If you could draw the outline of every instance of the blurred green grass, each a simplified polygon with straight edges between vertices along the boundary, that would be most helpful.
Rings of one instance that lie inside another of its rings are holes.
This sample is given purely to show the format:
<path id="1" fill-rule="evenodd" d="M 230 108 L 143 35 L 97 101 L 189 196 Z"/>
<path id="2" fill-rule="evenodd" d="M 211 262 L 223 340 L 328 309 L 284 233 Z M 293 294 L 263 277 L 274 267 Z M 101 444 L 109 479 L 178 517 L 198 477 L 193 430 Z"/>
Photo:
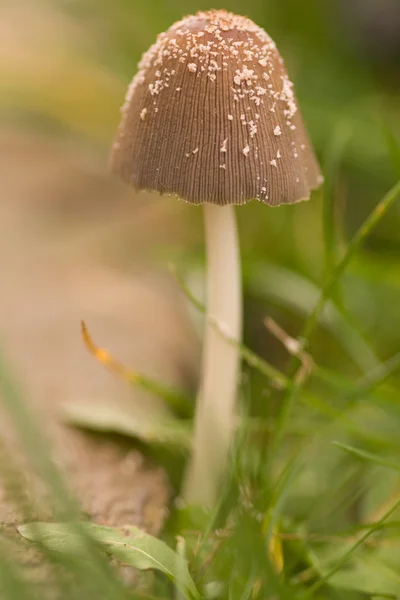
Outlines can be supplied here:
<path id="1" fill-rule="evenodd" d="M 334 290 L 308 348 L 319 369 L 294 398 L 279 433 L 274 455 L 270 449 L 282 411 L 283 396 L 262 373 L 246 364 L 242 387 L 244 419 L 260 419 L 260 429 L 244 428 L 239 437 L 235 465 L 226 487 L 226 494 L 211 521 L 200 518 L 197 529 L 209 533 L 203 542 L 203 551 L 191 556 L 195 542 L 186 536 L 194 579 L 204 593 L 217 578 L 228 584 L 216 598 L 313 598 L 321 600 L 358 600 L 400 597 L 400 518 L 387 516 L 400 500 L 400 477 L 391 466 L 400 464 L 400 372 L 397 367 L 368 386 L 368 377 L 400 351 L 400 208 L 398 202 L 370 233 Z M 273 366 L 286 373 L 290 360 L 280 343 L 268 334 L 261 322 L 268 313 L 294 337 L 300 334 L 334 265 L 345 255 L 350 238 L 400 176 L 400 64 L 367 52 L 344 3 L 333 0 L 269 0 L 227 1 L 223 7 L 248 16 L 266 29 L 278 44 L 295 84 L 302 109 L 327 179 L 325 188 L 305 204 L 273 210 L 254 203 L 239 210 L 245 289 L 245 343 Z M 7 33 L 8 47 L 0 52 L 0 124 L 37 130 L 90 146 L 105 159 L 119 118 L 118 109 L 141 54 L 153 42 L 156 35 L 185 14 L 209 7 L 209 3 L 178 0 L 151 0 L 146 3 L 128 0 L 42 0 L 34 5 L 21 1 L 4 2 L 2 29 Z M 102 589 L 104 578 L 94 581 L 104 567 L 102 559 L 90 557 L 97 568 L 91 570 L 74 563 L 75 583 L 58 591 L 61 598 L 124 597 L 125 590 L 117 581 Z M 194 280 L 203 267 L 203 246 L 199 211 L 191 210 L 192 245 L 188 248 L 160 248 L 157 259 L 165 264 L 172 259 Z M 26 585 L 9 561 L 0 561 L 5 598 L 27 597 Z M 268 540 L 279 534 L 284 553 L 284 578 L 267 552 Z M 193 527 L 194 519 L 178 512 L 171 523 L 168 540 Z M 20 433 L 30 444 L 30 451 L 46 465 L 45 455 L 29 427 Z M 159 580 L 154 588 L 157 597 L 172 597 L 171 585 Z M 233 527 L 224 517 L 239 505 Z M 57 474 L 49 478 L 54 491 L 61 495 Z M 378 29 L 372 46 L 379 48 L 382 42 Z M 20 426 L 26 417 L 15 414 Z M 212 555 L 212 570 L 206 567 Z M 345 566 L 337 568 L 345 556 Z"/>

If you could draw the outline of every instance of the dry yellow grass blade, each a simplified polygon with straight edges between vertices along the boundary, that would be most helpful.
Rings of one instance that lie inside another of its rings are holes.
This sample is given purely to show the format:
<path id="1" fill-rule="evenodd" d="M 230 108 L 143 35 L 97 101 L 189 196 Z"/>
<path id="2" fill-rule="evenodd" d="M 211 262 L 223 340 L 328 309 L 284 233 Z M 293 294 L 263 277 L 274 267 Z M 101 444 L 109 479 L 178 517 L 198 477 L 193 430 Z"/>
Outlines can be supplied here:
<path id="1" fill-rule="evenodd" d="M 115 360 L 108 350 L 96 346 L 91 337 L 84 321 L 81 321 L 81 332 L 84 343 L 89 352 L 101 363 L 105 366 L 112 372 L 118 376 L 121 377 L 130 383 L 140 383 L 140 376 L 134 372 L 127 369 L 119 362 Z"/>
<path id="2" fill-rule="evenodd" d="M 174 390 L 141 374 L 128 369 L 121 363 L 115 359 L 107 349 L 98 347 L 94 343 L 89 333 L 85 322 L 81 320 L 81 332 L 84 343 L 89 352 L 103 365 L 111 372 L 130 384 L 138 385 L 150 393 L 160 397 L 166 401 L 170 406 L 178 411 L 183 416 L 190 416 L 192 412 L 192 404 L 191 399 L 182 392 L 178 390 Z"/>

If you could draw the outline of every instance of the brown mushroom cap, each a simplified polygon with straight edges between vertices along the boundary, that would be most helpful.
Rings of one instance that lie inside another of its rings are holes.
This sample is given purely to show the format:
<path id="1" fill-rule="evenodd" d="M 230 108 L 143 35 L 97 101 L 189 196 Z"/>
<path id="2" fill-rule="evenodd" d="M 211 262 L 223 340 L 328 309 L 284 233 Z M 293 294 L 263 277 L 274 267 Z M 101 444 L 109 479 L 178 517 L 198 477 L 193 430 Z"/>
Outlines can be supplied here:
<path id="1" fill-rule="evenodd" d="M 270 37 L 249 19 L 219 9 L 184 18 L 158 37 L 156 42 L 143 57 L 129 90 L 122 111 L 122 119 L 111 156 L 112 170 L 139 190 L 151 190 L 166 194 L 174 194 L 191 203 L 242 204 L 252 199 L 257 199 L 271 205 L 295 202 L 309 198 L 311 190 L 321 185 L 322 179 L 283 61 Z"/>

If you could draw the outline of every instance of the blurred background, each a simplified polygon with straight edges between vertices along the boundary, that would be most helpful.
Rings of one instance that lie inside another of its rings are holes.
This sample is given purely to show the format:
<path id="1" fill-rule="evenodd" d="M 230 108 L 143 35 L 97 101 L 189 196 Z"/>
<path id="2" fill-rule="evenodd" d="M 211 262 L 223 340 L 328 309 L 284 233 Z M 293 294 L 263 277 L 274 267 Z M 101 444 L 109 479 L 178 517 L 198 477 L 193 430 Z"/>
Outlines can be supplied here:
<path id="1" fill-rule="evenodd" d="M 196 317 L 182 310 L 186 302 L 166 269 L 173 261 L 201 297 L 204 264 L 201 210 L 170 198 L 136 194 L 107 174 L 108 153 L 119 121 L 119 109 L 140 57 L 159 33 L 185 14 L 212 7 L 200 0 L 1 0 L 0 13 L 0 335 L 4 349 L 39 411 L 60 399 L 123 395 L 114 380 L 105 379 L 81 346 L 78 321 L 84 317 L 98 340 L 128 365 L 169 384 L 193 391 L 197 381 L 199 348 Z M 246 344 L 280 369 L 286 369 L 289 358 L 281 344 L 264 329 L 263 318 L 270 314 L 291 336 L 298 336 L 328 271 L 342 254 L 355 231 L 400 175 L 400 4 L 399 0 L 230 0 L 214 6 L 247 15 L 272 35 L 285 61 L 326 178 L 326 187 L 307 203 L 274 209 L 252 202 L 238 211 L 243 257 Z M 347 270 L 325 312 L 309 349 L 315 361 L 346 378 L 360 378 L 400 351 L 400 206 L 398 202 L 374 231 Z M 293 518 L 309 515 L 314 529 L 347 522 L 349 515 L 371 513 L 399 489 L 398 477 L 376 466 L 365 472 L 327 446 L 329 439 L 313 438 L 314 430 L 333 417 L 301 404 L 296 407 L 297 422 L 303 427 L 313 465 L 292 493 L 296 499 Z M 364 433 L 359 439 L 368 448 L 383 448 L 383 440 L 398 452 L 400 373 L 387 383 L 390 399 L 352 406 L 349 416 Z M 275 407 L 266 404 L 265 381 L 249 370 L 244 386 L 254 414 L 273 418 Z M 336 491 L 331 490 L 325 473 L 338 470 Z M 320 397 L 343 411 L 347 408 L 323 393 Z M 335 420 L 333 437 L 342 435 L 341 424 Z M 344 507 L 339 516 L 332 511 L 332 501 Z"/>

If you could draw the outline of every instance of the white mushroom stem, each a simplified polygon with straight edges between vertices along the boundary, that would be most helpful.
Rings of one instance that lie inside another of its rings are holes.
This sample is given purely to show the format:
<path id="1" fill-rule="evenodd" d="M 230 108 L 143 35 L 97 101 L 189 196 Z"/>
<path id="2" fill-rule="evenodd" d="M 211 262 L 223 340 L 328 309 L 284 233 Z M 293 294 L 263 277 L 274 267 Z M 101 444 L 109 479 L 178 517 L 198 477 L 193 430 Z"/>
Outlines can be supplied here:
<path id="1" fill-rule="evenodd" d="M 242 328 L 242 306 L 240 254 L 234 207 L 229 205 L 223 207 L 205 203 L 204 209 L 207 262 L 207 314 L 204 337 L 201 382 L 196 408 L 193 453 L 187 474 L 183 492 L 183 500 L 188 503 L 212 507 L 217 499 L 220 480 L 226 470 L 234 429 L 240 360 L 239 348 L 228 341 L 227 337 L 240 341 Z"/>

